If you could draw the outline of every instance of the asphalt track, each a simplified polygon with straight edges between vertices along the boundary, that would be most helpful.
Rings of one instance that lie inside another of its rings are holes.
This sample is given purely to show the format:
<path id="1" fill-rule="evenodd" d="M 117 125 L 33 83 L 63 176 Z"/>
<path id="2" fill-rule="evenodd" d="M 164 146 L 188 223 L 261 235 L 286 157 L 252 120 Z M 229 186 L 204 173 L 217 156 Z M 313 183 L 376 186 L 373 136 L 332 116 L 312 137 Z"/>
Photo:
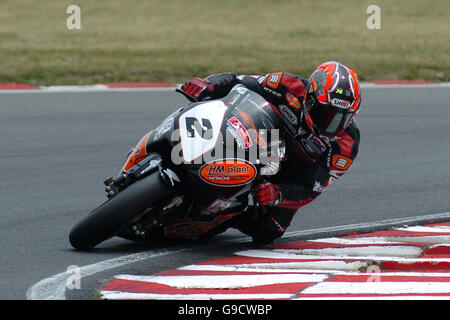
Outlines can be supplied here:
<path id="1" fill-rule="evenodd" d="M 109 259 L 115 259 L 116 269 L 92 268 L 92 275 L 83 280 L 81 288 L 65 293 L 68 299 L 96 299 L 96 291 L 112 274 L 120 272 L 146 274 L 228 254 L 240 246 L 250 246 L 238 231 L 231 230 L 196 250 L 184 247 L 174 253 L 116 238 L 107 241 L 91 252 L 78 252 L 72 249 L 68 241 L 68 232 L 77 221 L 105 199 L 102 182 L 107 177 L 117 173 L 127 152 L 147 131 L 156 126 L 172 110 L 185 103 L 184 98 L 169 90 L 138 90 L 134 91 L 30 93 L 0 94 L 0 167 L 3 171 L 0 186 L 0 275 L 0 299 L 26 299 L 31 287 L 42 280 L 65 272 L 69 266 L 97 266 Z M 362 138 L 359 155 L 347 174 L 329 188 L 316 200 L 299 211 L 288 232 L 370 223 L 391 219 L 406 219 L 450 211 L 450 88 L 427 86 L 399 88 L 376 87 L 363 89 L 363 104 L 358 120 Z M 120 263 L 120 257 L 133 255 L 138 263 Z M 145 255 L 149 258 L 141 261 L 138 254 Z"/>

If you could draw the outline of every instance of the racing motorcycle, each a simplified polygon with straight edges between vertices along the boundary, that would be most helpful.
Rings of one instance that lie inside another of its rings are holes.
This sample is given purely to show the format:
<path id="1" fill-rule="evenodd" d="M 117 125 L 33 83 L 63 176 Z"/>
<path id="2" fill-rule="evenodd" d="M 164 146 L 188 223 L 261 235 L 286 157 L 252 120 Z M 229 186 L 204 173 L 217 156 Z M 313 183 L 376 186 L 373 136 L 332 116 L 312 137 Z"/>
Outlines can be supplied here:
<path id="1" fill-rule="evenodd" d="M 118 175 L 104 180 L 108 199 L 73 227 L 69 236 L 70 245 L 79 250 L 89 249 L 114 236 L 136 241 L 158 241 L 167 239 L 192 240 L 206 238 L 223 231 L 224 224 L 243 212 L 258 214 L 263 208 L 258 208 L 252 193 L 252 186 L 264 180 L 265 176 L 277 174 L 285 154 L 285 146 L 277 110 L 258 94 L 238 84 L 224 98 L 213 100 L 197 101 L 180 90 L 192 103 L 178 109 L 167 117 L 157 128 L 147 133 L 128 154 L 125 162 Z"/>

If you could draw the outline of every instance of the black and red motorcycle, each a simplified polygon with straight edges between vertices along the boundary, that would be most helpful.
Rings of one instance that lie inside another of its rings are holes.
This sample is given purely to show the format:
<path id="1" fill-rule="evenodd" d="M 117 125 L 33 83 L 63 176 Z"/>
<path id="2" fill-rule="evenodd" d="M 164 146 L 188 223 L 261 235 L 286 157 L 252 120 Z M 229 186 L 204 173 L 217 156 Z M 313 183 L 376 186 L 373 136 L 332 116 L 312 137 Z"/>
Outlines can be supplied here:
<path id="1" fill-rule="evenodd" d="M 147 133 L 130 152 L 118 176 L 105 181 L 108 200 L 94 210 L 71 229 L 69 239 L 72 246 L 80 250 L 89 249 L 114 236 L 134 240 L 191 239 L 205 238 L 224 230 L 225 222 L 248 210 L 258 211 L 252 195 L 252 186 L 266 176 L 276 174 L 284 157 L 284 144 L 280 127 L 280 120 L 274 107 L 259 95 L 241 85 L 236 85 L 223 99 L 195 102 L 193 97 L 187 97 L 194 102 L 172 113 L 155 129 Z"/>

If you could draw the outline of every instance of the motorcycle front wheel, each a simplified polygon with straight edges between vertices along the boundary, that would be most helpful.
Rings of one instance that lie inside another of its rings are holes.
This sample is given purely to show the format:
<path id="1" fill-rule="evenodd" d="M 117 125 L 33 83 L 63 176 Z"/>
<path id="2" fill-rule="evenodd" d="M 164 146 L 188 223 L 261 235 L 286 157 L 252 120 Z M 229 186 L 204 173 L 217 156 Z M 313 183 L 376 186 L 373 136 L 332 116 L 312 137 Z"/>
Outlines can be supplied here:
<path id="1" fill-rule="evenodd" d="M 73 227 L 69 236 L 69 240 L 72 246 L 78 250 L 85 250 L 90 249 L 102 242 L 116 235 L 128 222 L 170 195 L 175 192 L 164 181 L 159 172 L 157 171 L 145 178 L 134 183 L 95 209 L 87 216 Z"/>

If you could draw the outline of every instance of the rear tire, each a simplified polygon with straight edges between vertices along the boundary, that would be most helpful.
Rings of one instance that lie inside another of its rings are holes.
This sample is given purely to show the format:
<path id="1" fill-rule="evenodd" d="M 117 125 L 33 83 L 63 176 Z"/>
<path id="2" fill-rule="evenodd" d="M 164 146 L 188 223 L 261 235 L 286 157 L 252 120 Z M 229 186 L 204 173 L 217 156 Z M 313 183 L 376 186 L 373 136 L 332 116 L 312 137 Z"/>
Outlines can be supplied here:
<path id="1" fill-rule="evenodd" d="M 154 205 L 174 192 L 163 180 L 158 170 L 142 180 L 138 181 L 113 197 L 94 210 L 87 216 L 72 228 L 69 236 L 69 240 L 72 246 L 78 250 L 87 250 L 95 246 L 113 236 L 121 230 L 127 223 L 146 209 Z"/>

